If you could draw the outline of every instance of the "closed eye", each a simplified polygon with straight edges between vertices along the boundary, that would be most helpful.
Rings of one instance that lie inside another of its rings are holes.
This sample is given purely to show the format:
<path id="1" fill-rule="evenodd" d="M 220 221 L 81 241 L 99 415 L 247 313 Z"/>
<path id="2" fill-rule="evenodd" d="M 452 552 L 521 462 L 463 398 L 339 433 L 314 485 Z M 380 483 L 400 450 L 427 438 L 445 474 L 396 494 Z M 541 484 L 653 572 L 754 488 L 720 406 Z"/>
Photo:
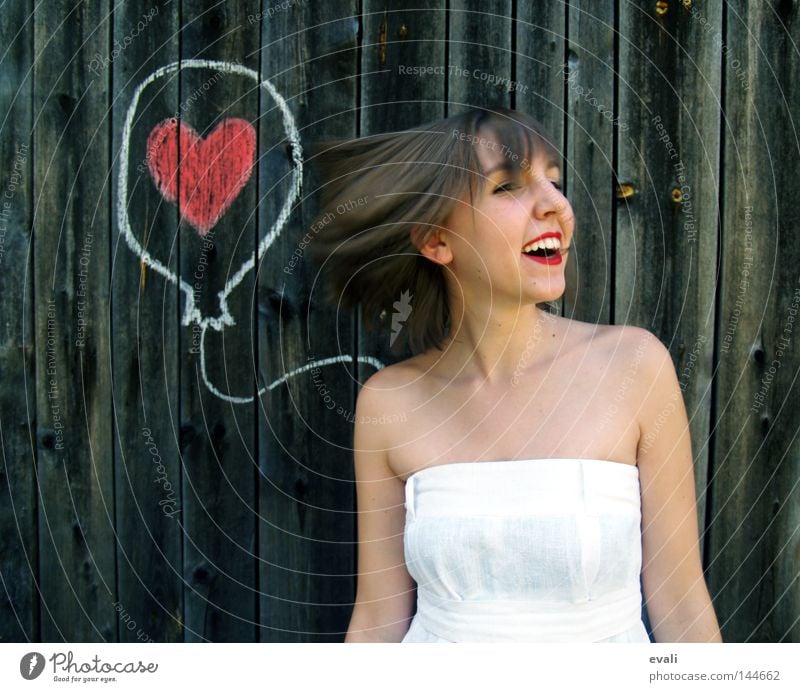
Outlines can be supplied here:
<path id="1" fill-rule="evenodd" d="M 496 194 L 499 192 L 509 192 L 519 187 L 512 182 L 514 181 L 509 181 L 499 185 L 494 189 L 492 194 Z M 563 187 L 559 182 L 555 181 L 550 181 L 553 186 L 560 192 L 563 192 Z"/>
<path id="2" fill-rule="evenodd" d="M 502 184 L 495 188 L 492 194 L 496 194 L 499 192 L 507 192 L 513 190 L 516 186 L 513 181 L 509 181 Z"/>

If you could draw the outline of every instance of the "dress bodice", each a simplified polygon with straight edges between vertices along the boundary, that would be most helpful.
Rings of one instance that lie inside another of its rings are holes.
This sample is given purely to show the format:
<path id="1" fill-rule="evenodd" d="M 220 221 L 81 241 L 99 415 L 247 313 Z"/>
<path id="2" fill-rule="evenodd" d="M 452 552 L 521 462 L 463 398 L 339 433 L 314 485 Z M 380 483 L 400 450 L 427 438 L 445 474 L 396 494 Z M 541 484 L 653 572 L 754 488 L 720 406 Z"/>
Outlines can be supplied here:
<path id="1" fill-rule="evenodd" d="M 432 466 L 412 474 L 406 482 L 404 549 L 407 569 L 417 583 L 417 612 L 404 641 L 649 641 L 641 619 L 641 518 L 638 466 L 595 459 L 551 458 L 514 461 L 460 462 Z"/>

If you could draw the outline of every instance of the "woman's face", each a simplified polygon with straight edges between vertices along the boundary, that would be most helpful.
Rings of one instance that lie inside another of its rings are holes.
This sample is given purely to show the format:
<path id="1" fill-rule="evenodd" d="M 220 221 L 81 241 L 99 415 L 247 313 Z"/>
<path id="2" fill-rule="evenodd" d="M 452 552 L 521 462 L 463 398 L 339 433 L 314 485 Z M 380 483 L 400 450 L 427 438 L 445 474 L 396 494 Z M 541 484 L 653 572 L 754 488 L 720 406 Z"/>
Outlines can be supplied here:
<path id="1" fill-rule="evenodd" d="M 574 217 L 571 205 L 561 191 L 561 174 L 558 163 L 542 152 L 523 167 L 521 179 L 514 183 L 510 164 L 512 153 L 488 136 L 484 140 L 475 142 L 485 173 L 471 207 L 469 194 L 458 204 L 442 225 L 446 228 L 444 238 L 450 249 L 448 280 L 456 282 L 455 295 L 461 293 L 472 300 L 509 301 L 516 305 L 543 302 L 559 298 L 564 292 L 566 255 L 554 251 L 570 248 L 573 239 Z M 544 235 L 549 239 L 535 247 L 535 255 L 522 251 L 532 249 L 531 242 Z"/>

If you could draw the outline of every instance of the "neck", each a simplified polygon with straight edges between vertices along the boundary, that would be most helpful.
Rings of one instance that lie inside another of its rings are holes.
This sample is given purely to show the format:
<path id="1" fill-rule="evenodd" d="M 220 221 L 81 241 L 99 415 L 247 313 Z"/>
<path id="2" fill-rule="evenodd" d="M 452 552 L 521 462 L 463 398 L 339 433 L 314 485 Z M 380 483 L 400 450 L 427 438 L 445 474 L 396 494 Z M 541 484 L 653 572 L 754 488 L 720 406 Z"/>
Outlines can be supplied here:
<path id="1" fill-rule="evenodd" d="M 443 354 L 438 363 L 445 365 L 448 375 L 459 380 L 473 380 L 490 385 L 511 385 L 522 378 L 524 371 L 542 360 L 545 355 L 551 352 L 555 333 L 555 320 L 553 316 L 532 304 L 512 307 L 502 307 L 495 303 L 489 309 L 479 312 L 472 311 L 462 305 L 451 305 L 451 330 L 443 345 Z"/>

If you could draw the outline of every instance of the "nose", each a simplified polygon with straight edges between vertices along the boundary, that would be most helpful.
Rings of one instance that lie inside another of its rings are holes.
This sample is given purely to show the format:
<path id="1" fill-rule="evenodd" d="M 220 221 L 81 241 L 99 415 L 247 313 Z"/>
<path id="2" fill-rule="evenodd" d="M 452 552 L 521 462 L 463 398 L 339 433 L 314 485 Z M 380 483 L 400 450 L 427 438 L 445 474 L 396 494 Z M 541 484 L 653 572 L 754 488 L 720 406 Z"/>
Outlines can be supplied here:
<path id="1" fill-rule="evenodd" d="M 535 190 L 533 197 L 533 215 L 537 218 L 543 219 L 550 215 L 562 216 L 569 211 L 570 206 L 569 202 L 562 192 L 549 179 L 542 177 L 536 181 L 534 186 Z"/>

